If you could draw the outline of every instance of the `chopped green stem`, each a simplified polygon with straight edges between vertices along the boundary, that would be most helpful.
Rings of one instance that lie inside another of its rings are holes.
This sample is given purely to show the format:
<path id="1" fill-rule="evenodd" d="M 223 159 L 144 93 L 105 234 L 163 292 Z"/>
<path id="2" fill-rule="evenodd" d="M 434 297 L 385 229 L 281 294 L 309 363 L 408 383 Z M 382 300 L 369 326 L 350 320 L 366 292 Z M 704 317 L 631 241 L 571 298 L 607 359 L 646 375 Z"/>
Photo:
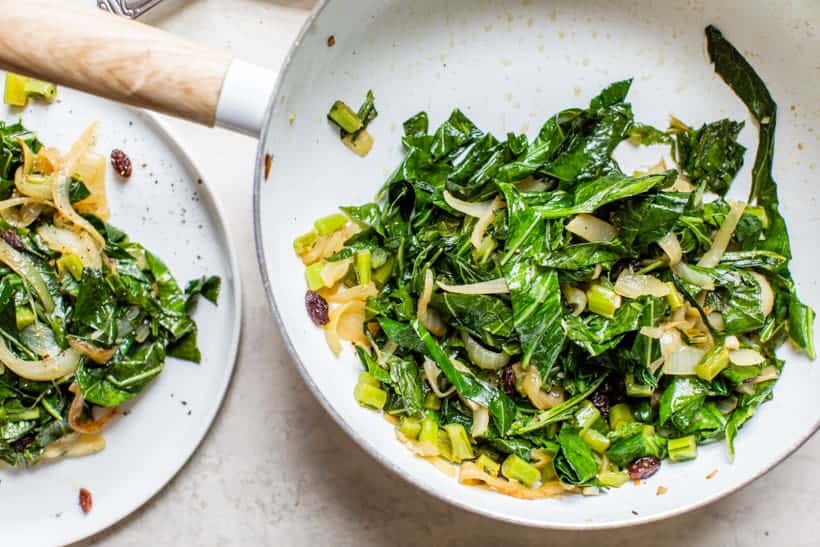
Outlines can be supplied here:
<path id="1" fill-rule="evenodd" d="M 517 481 L 528 487 L 532 487 L 540 478 L 540 473 L 538 469 L 515 454 L 510 454 L 504 461 L 501 466 L 501 474 L 508 479 Z"/>

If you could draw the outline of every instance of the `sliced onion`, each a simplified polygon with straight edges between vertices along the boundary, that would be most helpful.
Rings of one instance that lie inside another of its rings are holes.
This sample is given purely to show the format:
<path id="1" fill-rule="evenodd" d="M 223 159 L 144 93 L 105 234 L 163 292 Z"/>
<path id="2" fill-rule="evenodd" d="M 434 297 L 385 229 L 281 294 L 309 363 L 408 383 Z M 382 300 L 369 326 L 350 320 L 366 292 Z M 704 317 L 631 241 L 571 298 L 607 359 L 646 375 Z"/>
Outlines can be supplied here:
<path id="1" fill-rule="evenodd" d="M 680 262 L 671 268 L 680 278 L 689 283 L 697 286 L 707 291 L 712 291 L 716 288 L 713 279 L 709 276 L 703 273 L 690 268 L 687 264 Z"/>
<path id="2" fill-rule="evenodd" d="M 11 269 L 27 282 L 34 290 L 48 314 L 54 309 L 55 305 L 50 293 L 42 277 L 33 262 L 25 255 L 17 251 L 8 244 L 4 240 L 0 239 L 0 261 Z"/>
<path id="3" fill-rule="evenodd" d="M 107 409 L 104 415 L 99 418 L 89 420 L 84 417 L 84 399 L 81 391 L 79 387 L 76 383 L 72 383 L 68 390 L 75 394 L 70 407 L 68 417 L 68 422 L 72 429 L 76 432 L 88 434 L 95 434 L 99 433 L 108 421 L 116 415 L 117 411 L 117 407 Z"/>
<path id="4" fill-rule="evenodd" d="M 353 257 L 350 257 L 345 259 L 333 262 L 327 262 L 322 268 L 320 272 L 320 276 L 323 282 L 326 287 L 331 287 L 343 278 L 345 277 L 353 261 Z"/>
<path id="5" fill-rule="evenodd" d="M 100 347 L 83 340 L 72 337 L 68 337 L 68 342 L 70 347 L 89 358 L 96 363 L 100 364 L 104 364 L 111 360 L 118 348 L 112 348 L 108 349 Z"/>
<path id="6" fill-rule="evenodd" d="M 673 266 L 679 263 L 682 258 L 682 249 L 676 235 L 672 230 L 658 241 L 658 244 L 665 253 L 669 259 L 669 265 Z"/>
<path id="7" fill-rule="evenodd" d="M 462 285 L 447 285 L 438 280 L 436 283 L 438 287 L 446 292 L 469 295 L 494 294 L 504 294 L 509 293 L 509 289 L 504 278 L 504 277 L 477 283 Z"/>
<path id="8" fill-rule="evenodd" d="M 351 288 L 339 291 L 329 296 L 326 299 L 328 303 L 337 304 L 343 304 L 352 301 L 366 301 L 369 297 L 374 297 L 378 295 L 378 291 L 372 282 L 365 285 L 357 285 Z"/>
<path id="9" fill-rule="evenodd" d="M 473 364 L 484 370 L 498 370 L 509 364 L 510 356 L 503 352 L 494 352 L 487 349 L 476 341 L 466 332 L 462 332 L 461 336 L 464 343 L 467 354 Z"/>
<path id="10" fill-rule="evenodd" d="M 728 414 L 732 412 L 736 408 L 738 404 L 738 398 L 732 395 L 724 399 L 719 400 L 716 404 L 718 408 L 722 414 Z"/>
<path id="11" fill-rule="evenodd" d="M 643 326 L 639 331 L 640 334 L 648 337 L 654 339 L 660 340 L 664 334 L 666 330 L 662 327 L 655 327 Z"/>
<path id="12" fill-rule="evenodd" d="M 600 276 L 603 270 L 603 269 L 600 263 L 596 264 L 593 271 L 592 280 L 597 280 Z"/>
<path id="13" fill-rule="evenodd" d="M 577 214 L 566 226 L 566 230 L 590 242 L 601 242 L 613 240 L 617 235 L 617 230 L 613 225 L 590 214 Z"/>
<path id="14" fill-rule="evenodd" d="M 428 441 L 424 441 L 424 442 L 411 439 L 407 437 L 397 429 L 395 434 L 397 439 L 405 445 L 412 452 L 418 456 L 426 458 L 431 458 L 439 455 L 440 452 L 438 446 L 432 442 Z"/>
<path id="15" fill-rule="evenodd" d="M 738 339 L 735 335 L 730 335 L 725 338 L 724 342 L 724 346 L 731 351 L 736 350 L 740 348 L 740 344 Z"/>
<path id="16" fill-rule="evenodd" d="M 670 353 L 663 366 L 663 373 L 669 375 L 695 375 L 695 368 L 700 362 L 706 353 L 705 351 L 695 347 L 689 346 L 684 346 L 676 351 Z"/>
<path id="17" fill-rule="evenodd" d="M 91 152 L 83 156 L 78 162 L 74 171 L 81 177 L 90 195 L 81 201 L 74 204 L 75 210 L 82 214 L 93 214 L 106 221 L 110 216 L 107 198 L 107 190 L 105 181 L 106 167 L 106 158 L 102 155 Z"/>
<path id="18" fill-rule="evenodd" d="M 670 289 L 668 285 L 653 276 L 633 273 L 627 269 L 620 274 L 614 286 L 614 291 L 620 295 L 629 298 L 637 298 L 641 296 L 649 295 L 655 297 L 664 297 L 670 293 Z"/>
<path id="19" fill-rule="evenodd" d="M 300 255 L 301 259 L 305 265 L 310 265 L 321 259 L 326 258 L 336 253 L 341 250 L 348 239 L 360 231 L 360 228 L 354 223 L 348 223 L 346 226 L 330 234 L 319 237 L 310 250 Z"/>
<path id="20" fill-rule="evenodd" d="M 435 395 L 440 398 L 444 398 L 455 392 L 455 386 L 451 386 L 447 391 L 441 391 L 438 385 L 438 377 L 441 373 L 441 372 L 436 363 L 428 358 L 424 358 L 423 367 L 427 381 Z"/>
<path id="21" fill-rule="evenodd" d="M 63 377 L 75 371 L 81 356 L 77 351 L 71 348 L 38 361 L 29 361 L 18 358 L 8 348 L 4 339 L 0 336 L 0 361 L 13 372 L 24 379 L 35 381 L 52 381 Z"/>
<path id="22" fill-rule="evenodd" d="M 24 329 L 20 333 L 20 339 L 22 343 L 40 357 L 43 358 L 56 355 L 61 352 L 61 348 L 57 343 L 54 334 L 52 330 L 39 322 L 35 322 Z"/>
<path id="23" fill-rule="evenodd" d="M 486 434 L 489 426 L 489 417 L 490 419 L 488 408 L 480 406 L 473 411 L 473 418 L 471 430 L 471 436 L 474 438 L 481 437 Z"/>
<path id="24" fill-rule="evenodd" d="M 494 211 L 504 203 L 497 196 L 491 203 L 491 205 L 479 218 L 473 228 L 470 239 L 471 243 L 476 249 L 480 247 L 486 230 L 495 219 Z"/>
<path id="25" fill-rule="evenodd" d="M 522 499 L 538 499 L 557 496 L 569 492 L 577 491 L 578 487 L 566 487 L 556 480 L 543 483 L 535 488 L 529 488 L 518 482 L 491 475 L 471 461 L 465 461 L 460 466 L 458 479 L 461 484 L 476 485 L 483 484 L 501 494 Z"/>
<path id="26" fill-rule="evenodd" d="M 41 200 L 28 197 L 18 197 L 16 198 L 12 198 L 0 201 L 0 210 L 3 210 L 18 207 L 29 204 L 40 204 L 53 205 L 50 201 L 45 200 Z"/>
<path id="27" fill-rule="evenodd" d="M 766 358 L 756 350 L 750 349 L 738 349 L 729 352 L 729 359 L 731 363 L 737 366 L 754 366 L 765 362 Z"/>
<path id="28" fill-rule="evenodd" d="M 14 177 L 15 186 L 18 192 L 25 196 L 42 200 L 47 200 L 51 198 L 52 194 L 52 178 L 43 176 L 42 182 L 32 182 L 24 171 L 24 167 L 20 166 L 17 170 Z"/>
<path id="29" fill-rule="evenodd" d="M 92 269 L 99 270 L 102 266 L 102 257 L 100 249 L 92 238 L 86 232 L 77 232 L 66 229 L 58 228 L 52 225 L 44 224 L 37 229 L 37 233 L 52 250 L 62 253 L 71 253 L 80 258 L 84 266 Z"/>
<path id="30" fill-rule="evenodd" d="M 457 211 L 468 216 L 479 218 L 485 215 L 488 210 L 492 212 L 494 199 L 481 202 L 469 202 L 458 199 L 445 190 L 443 194 L 444 201 L 452 208 Z"/>
<path id="31" fill-rule="evenodd" d="M 386 368 L 386 364 L 388 359 L 393 355 L 398 348 L 398 344 L 390 339 L 380 351 L 374 344 L 374 347 L 376 347 L 377 359 L 377 363 L 384 368 Z"/>
<path id="32" fill-rule="evenodd" d="M 774 293 L 768 279 L 764 276 L 756 272 L 749 272 L 757 282 L 760 287 L 761 293 L 760 302 L 763 315 L 765 318 L 772 312 L 774 304 Z"/>
<path id="33" fill-rule="evenodd" d="M 665 363 L 669 358 L 671 354 L 679 350 L 683 347 L 683 344 L 680 333 L 675 329 L 665 331 L 660 340 L 660 347 L 662 360 L 663 359 Z"/>
<path id="34" fill-rule="evenodd" d="M 761 374 L 753 379 L 751 383 L 756 384 L 768 381 L 777 379 L 779 376 L 779 371 L 773 366 L 767 366 L 762 369 Z"/>
<path id="35" fill-rule="evenodd" d="M 716 234 L 709 250 L 702 256 L 697 265 L 703 267 L 713 268 L 719 263 L 729 244 L 733 234 L 746 206 L 744 202 L 729 201 L 730 209 L 722 225 Z"/>
<path id="36" fill-rule="evenodd" d="M 579 316 L 586 309 L 587 301 L 586 293 L 578 288 L 567 285 L 561 287 L 564 298 L 566 302 L 572 309 L 572 315 Z"/>
<path id="37" fill-rule="evenodd" d="M 542 192 L 546 190 L 549 186 L 541 180 L 536 180 L 533 176 L 528 176 L 528 177 L 517 182 L 513 184 L 519 192 Z"/>
<path id="38" fill-rule="evenodd" d="M 564 398 L 563 390 L 559 388 L 546 394 L 541 388 L 542 384 L 542 379 L 539 371 L 533 365 L 527 368 L 522 385 L 522 391 L 529 399 L 533 405 L 540 410 L 549 409 L 563 402 Z"/>
<path id="39" fill-rule="evenodd" d="M 739 393 L 747 395 L 754 395 L 755 391 L 755 386 L 754 388 L 753 382 L 743 382 L 734 389 Z"/>
<path id="40" fill-rule="evenodd" d="M 424 316 L 420 316 L 419 318 L 421 322 L 434 336 L 441 337 L 446 333 L 447 325 L 443 320 L 437 310 L 429 308 Z"/>
<path id="41" fill-rule="evenodd" d="M 428 305 L 432 294 L 434 277 L 432 271 L 428 268 L 425 272 L 424 285 L 422 293 L 417 303 L 417 314 L 421 323 L 436 336 L 443 336 L 446 332 L 447 326 L 441 318 L 437 311 L 433 309 L 428 309 Z"/>
<path id="42" fill-rule="evenodd" d="M 55 459 L 65 457 L 80 457 L 90 455 L 98 452 L 104 449 L 106 445 L 104 437 L 99 434 L 85 434 L 76 432 L 65 435 L 47 446 L 43 454 L 43 458 L 48 459 Z"/>
<path id="43" fill-rule="evenodd" d="M 341 352 L 342 348 L 341 342 L 338 331 L 339 323 L 341 317 L 347 310 L 356 305 L 356 301 L 352 301 L 339 306 L 335 307 L 329 311 L 329 321 L 323 328 L 328 345 L 334 354 L 338 355 Z"/>
<path id="44" fill-rule="evenodd" d="M 63 175 L 59 175 L 52 189 L 52 195 L 55 206 L 64 219 L 81 229 L 87 232 L 102 249 L 105 245 L 105 241 L 102 235 L 84 218 L 77 213 L 71 204 L 69 194 L 70 180 L 68 176 Z"/>
<path id="45" fill-rule="evenodd" d="M 349 341 L 366 348 L 369 342 L 364 330 L 365 318 L 365 303 L 362 301 L 350 301 L 340 314 L 337 325 L 337 333 L 340 339 Z"/>
<path id="46" fill-rule="evenodd" d="M 718 312 L 710 312 L 707 316 L 709 323 L 717 332 L 723 332 L 725 329 L 725 323 L 722 314 Z"/>

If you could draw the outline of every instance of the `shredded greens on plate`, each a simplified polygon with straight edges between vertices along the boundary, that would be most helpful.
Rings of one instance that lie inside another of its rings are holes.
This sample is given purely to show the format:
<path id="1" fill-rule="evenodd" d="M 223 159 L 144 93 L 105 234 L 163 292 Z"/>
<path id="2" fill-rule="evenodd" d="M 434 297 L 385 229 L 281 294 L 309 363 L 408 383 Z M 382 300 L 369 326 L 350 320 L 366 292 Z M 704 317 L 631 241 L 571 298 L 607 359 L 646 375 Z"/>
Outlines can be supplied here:
<path id="1" fill-rule="evenodd" d="M 510 133 L 502 140 L 477 128 L 459 109 L 431 133 L 426 112 L 404 122 L 404 160 L 379 193 L 378 202 L 352 207 L 317 221 L 314 230 L 294 240 L 294 249 L 306 266 L 308 312 L 337 354 L 343 340 L 353 341 L 364 368 L 353 392 L 360 404 L 380 410 L 396 425 L 396 436 L 415 453 L 438 463 L 458 464 L 460 482 L 485 485 L 503 494 L 531 499 L 577 490 L 589 494 L 653 475 L 665 458 L 674 462 L 696 458 L 697 446 L 724 438 L 732 457 L 737 430 L 768 400 L 784 365 L 774 351 L 787 340 L 813 358 L 813 311 L 799 300 L 789 269 L 789 239 L 772 174 L 776 106 L 758 75 L 715 27 L 706 28 L 709 54 L 717 72 L 749 108 L 759 127 L 759 146 L 752 170 L 751 193 L 746 203 L 724 198 L 744 161 L 745 148 L 736 141 L 744 123 L 725 119 L 692 127 L 674 118 L 666 131 L 636 122 L 626 97 L 632 81 L 613 82 L 585 107 L 563 110 L 548 119 L 534 140 Z M 676 168 L 662 162 L 645 172 L 625 173 L 612 157 L 614 148 L 626 139 L 638 145 L 669 144 Z"/>
<path id="2" fill-rule="evenodd" d="M 12 465 L 32 464 L 42 458 L 86 455 L 105 447 L 100 431 L 121 404 L 135 397 L 162 372 L 167 355 L 198 363 L 201 358 L 196 339 L 197 327 L 191 315 L 199 295 L 216 304 L 220 287 L 219 277 L 205 277 L 191 282 L 183 291 L 162 260 L 102 219 L 109 217 L 105 189 L 106 159 L 91 151 L 97 125 L 91 125 L 65 155 L 42 145 L 34 134 L 20 124 L 0 124 L 0 460 Z"/>

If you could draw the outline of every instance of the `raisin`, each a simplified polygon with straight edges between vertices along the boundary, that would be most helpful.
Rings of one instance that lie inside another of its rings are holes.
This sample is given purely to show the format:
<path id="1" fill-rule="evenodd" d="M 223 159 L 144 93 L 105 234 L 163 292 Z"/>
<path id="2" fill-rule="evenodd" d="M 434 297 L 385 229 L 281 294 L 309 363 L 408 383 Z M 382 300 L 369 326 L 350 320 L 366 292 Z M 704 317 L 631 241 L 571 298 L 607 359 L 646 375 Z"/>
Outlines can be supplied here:
<path id="1" fill-rule="evenodd" d="M 657 457 L 651 456 L 646 456 L 638 459 L 628 466 L 627 470 L 629 474 L 630 479 L 635 480 L 645 479 L 652 476 L 659 470 L 661 463 Z"/>
<path id="2" fill-rule="evenodd" d="M 514 371 L 512 365 L 507 365 L 502 371 L 502 383 L 504 392 L 508 395 L 513 396 L 516 394 L 516 380 Z"/>
<path id="3" fill-rule="evenodd" d="M 129 178 L 132 174 L 132 164 L 130 159 L 125 152 L 119 149 L 114 149 L 111 153 L 111 162 L 114 169 L 119 176 L 123 178 Z"/>
<path id="4" fill-rule="evenodd" d="M 92 496 L 90 491 L 85 488 L 81 488 L 79 491 L 79 504 L 82 510 L 86 514 L 88 514 L 92 508 L 93 504 Z"/>
<path id="5" fill-rule="evenodd" d="M 271 170 L 273 157 L 269 153 L 264 156 L 264 179 L 266 182 L 269 178 Z"/>
<path id="6" fill-rule="evenodd" d="M 625 393 L 625 387 L 622 379 L 613 375 L 609 375 L 590 397 L 590 401 L 601 413 L 604 417 L 608 417 L 611 406 L 624 402 L 626 400 Z"/>
<path id="7" fill-rule="evenodd" d="M 13 442 L 12 446 L 16 452 L 22 452 L 26 451 L 29 446 L 35 441 L 35 435 L 29 435 L 21 438 Z"/>
<path id="8" fill-rule="evenodd" d="M 332 47 L 335 45 L 336 41 L 335 35 L 329 35 L 327 39 L 327 47 Z"/>
<path id="9" fill-rule="evenodd" d="M 317 326 L 321 326 L 327 324 L 329 320 L 328 313 L 329 309 L 327 303 L 323 297 L 314 291 L 308 290 L 305 295 L 305 303 L 307 311 L 311 319 Z"/>
<path id="10" fill-rule="evenodd" d="M 0 238 L 13 248 L 19 251 L 23 251 L 25 249 L 25 245 L 17 233 L 13 230 L 7 230 L 0 232 Z"/>

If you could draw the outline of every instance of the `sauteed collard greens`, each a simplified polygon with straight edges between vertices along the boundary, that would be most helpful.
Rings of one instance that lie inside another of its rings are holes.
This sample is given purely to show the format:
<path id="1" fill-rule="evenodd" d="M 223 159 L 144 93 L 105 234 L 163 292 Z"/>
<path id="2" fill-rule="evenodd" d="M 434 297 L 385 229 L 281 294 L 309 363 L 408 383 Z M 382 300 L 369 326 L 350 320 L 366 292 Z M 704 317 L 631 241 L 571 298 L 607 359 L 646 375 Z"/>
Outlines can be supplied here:
<path id="1" fill-rule="evenodd" d="M 29 464 L 41 458 L 89 454 L 104 447 L 100 431 L 119 405 L 138 395 L 162 370 L 167 355 L 199 363 L 197 327 L 190 315 L 199 294 L 216 303 L 220 282 L 215 276 L 192 281 L 183 292 L 163 261 L 104 220 L 108 215 L 105 193 L 105 158 L 91 152 L 96 126 L 89 127 L 65 155 L 42 145 L 34 134 L 20 124 L 0 124 L 0 459 L 12 465 Z"/>
<path id="2" fill-rule="evenodd" d="M 549 118 L 533 141 L 512 133 L 501 139 L 480 130 L 459 110 L 431 133 L 424 111 L 404 122 L 405 159 L 380 191 L 378 203 L 342 208 L 343 213 L 317 220 L 315 229 L 293 243 L 307 267 L 307 306 L 312 320 L 323 327 L 331 348 L 338 353 L 343 339 L 353 341 L 364 368 L 354 392 L 359 403 L 381 410 L 396 424 L 398 438 L 419 456 L 458 464 L 461 482 L 486 485 L 507 495 L 532 499 L 583 488 L 588 493 L 654 474 L 663 459 L 678 461 L 696 458 L 698 445 L 725 438 L 730 455 L 737 431 L 768 398 L 784 365 L 774 352 L 787 339 L 814 359 L 812 336 L 814 312 L 799 300 L 789 270 L 789 239 L 772 174 L 776 106 L 756 72 L 713 26 L 708 28 L 708 50 L 718 74 L 734 89 L 760 126 L 748 203 L 723 198 L 744 161 L 745 149 L 736 139 L 744 123 L 724 119 L 693 128 L 674 118 L 665 132 L 636 122 L 626 98 L 631 81 L 615 82 L 583 108 L 566 109 Z M 616 146 L 627 138 L 636 144 L 668 144 L 678 165 L 669 168 L 663 162 L 645 172 L 625 174 L 611 156 Z"/>

